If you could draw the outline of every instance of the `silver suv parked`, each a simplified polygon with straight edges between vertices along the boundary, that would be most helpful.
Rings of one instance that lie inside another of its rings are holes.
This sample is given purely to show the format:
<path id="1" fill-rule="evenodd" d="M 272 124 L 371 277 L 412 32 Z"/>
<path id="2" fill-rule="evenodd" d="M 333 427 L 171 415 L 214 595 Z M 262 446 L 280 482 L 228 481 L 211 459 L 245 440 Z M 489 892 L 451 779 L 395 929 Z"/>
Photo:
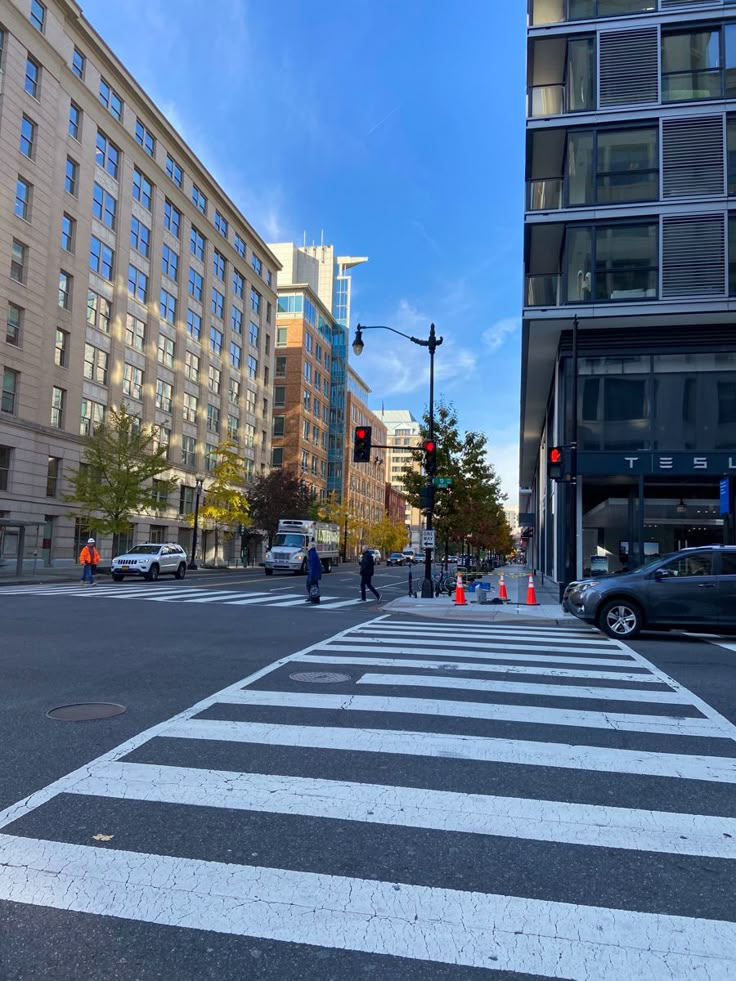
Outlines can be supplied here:
<path id="1" fill-rule="evenodd" d="M 144 543 L 133 547 L 126 553 L 113 558 L 111 568 L 112 579 L 117 582 L 122 581 L 125 576 L 135 575 L 144 577 L 148 580 L 157 580 L 161 574 L 172 574 L 178 579 L 184 579 L 187 567 L 187 556 L 182 547 L 175 543 Z"/>
<path id="2" fill-rule="evenodd" d="M 564 609 L 585 621 L 596 625 L 610 636 L 625 639 L 634 638 L 644 627 L 694 629 L 710 633 L 736 627 L 736 546 L 710 546 L 687 549 L 651 560 L 637 568 L 606 576 L 590 578 L 570 583 L 564 591 L 562 604 Z"/>

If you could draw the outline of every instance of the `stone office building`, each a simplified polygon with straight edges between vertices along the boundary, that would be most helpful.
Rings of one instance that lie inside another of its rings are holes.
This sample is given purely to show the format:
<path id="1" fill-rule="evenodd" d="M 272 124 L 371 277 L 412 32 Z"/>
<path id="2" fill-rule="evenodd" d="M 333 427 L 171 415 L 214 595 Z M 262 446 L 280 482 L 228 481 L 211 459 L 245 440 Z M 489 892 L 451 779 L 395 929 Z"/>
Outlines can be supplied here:
<path id="1" fill-rule="evenodd" d="M 525 222 L 520 475 L 522 533 L 530 536 L 529 562 L 560 583 L 590 571 L 613 571 L 647 556 L 725 539 L 719 504 L 719 481 L 736 468 L 736 5 L 718 0 L 684 3 L 679 0 L 530 0 L 528 38 L 527 192 Z M 548 449 L 576 444 L 575 482 L 552 482 L 547 473 Z"/>

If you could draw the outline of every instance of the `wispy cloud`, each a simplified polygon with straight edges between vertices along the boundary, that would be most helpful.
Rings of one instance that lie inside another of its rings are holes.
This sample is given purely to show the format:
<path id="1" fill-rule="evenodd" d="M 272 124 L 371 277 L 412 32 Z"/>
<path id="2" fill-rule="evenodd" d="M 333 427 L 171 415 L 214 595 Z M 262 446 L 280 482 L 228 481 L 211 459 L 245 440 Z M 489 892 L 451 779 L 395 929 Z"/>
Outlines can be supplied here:
<path id="1" fill-rule="evenodd" d="M 413 227 L 417 229 L 421 235 L 428 243 L 437 255 L 442 255 L 442 251 L 436 240 L 431 236 L 422 222 L 413 218 L 410 223 Z"/>
<path id="2" fill-rule="evenodd" d="M 369 129 L 366 134 L 366 138 L 371 135 L 389 119 L 400 109 L 400 105 L 396 105 L 393 109 Z"/>
<path id="3" fill-rule="evenodd" d="M 520 319 L 517 317 L 502 318 L 485 330 L 481 335 L 484 346 L 490 351 L 496 351 L 514 334 L 520 329 Z"/>

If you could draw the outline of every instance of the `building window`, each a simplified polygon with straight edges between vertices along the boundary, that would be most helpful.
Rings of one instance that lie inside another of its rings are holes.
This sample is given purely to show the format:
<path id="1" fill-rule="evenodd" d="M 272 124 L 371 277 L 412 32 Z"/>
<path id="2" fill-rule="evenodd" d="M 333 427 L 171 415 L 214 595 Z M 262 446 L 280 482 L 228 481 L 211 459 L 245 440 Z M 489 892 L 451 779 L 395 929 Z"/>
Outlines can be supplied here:
<path id="1" fill-rule="evenodd" d="M 219 355 L 221 354 L 222 343 L 223 339 L 223 333 L 214 326 L 211 326 L 210 331 L 210 349 L 214 354 Z"/>
<path id="2" fill-rule="evenodd" d="M 9 301 L 8 306 L 6 322 L 6 342 L 14 346 L 19 346 L 20 342 L 23 312 L 22 308 Z"/>
<path id="3" fill-rule="evenodd" d="M 228 440 L 238 441 L 239 429 L 239 421 L 237 417 L 229 414 L 227 416 L 227 424 L 226 428 Z"/>
<path id="4" fill-rule="evenodd" d="M 45 31 L 45 23 L 46 9 L 44 5 L 37 0 L 32 0 L 31 5 L 30 18 L 31 22 L 36 29 L 42 33 Z"/>
<path id="5" fill-rule="evenodd" d="M 258 366 L 257 359 L 250 355 L 249 354 L 247 362 L 247 367 L 248 377 L 254 380 L 257 378 Z"/>
<path id="6" fill-rule="evenodd" d="M 34 154 L 36 131 L 36 124 L 28 117 L 23 114 L 21 122 L 19 150 L 27 157 L 32 159 Z"/>
<path id="7" fill-rule="evenodd" d="M 62 219 L 61 248 L 70 253 L 74 253 L 74 246 L 76 234 L 76 221 L 69 215 L 64 213 Z"/>
<path id="8" fill-rule="evenodd" d="M 246 252 L 246 247 L 244 241 L 238 233 L 235 233 L 234 238 L 234 247 L 236 252 L 244 259 Z"/>
<path id="9" fill-rule="evenodd" d="M 190 309 L 187 309 L 187 332 L 194 340 L 199 341 L 201 332 L 201 317 Z"/>
<path id="10" fill-rule="evenodd" d="M 200 357 L 196 354 L 188 350 L 185 353 L 185 376 L 190 382 L 199 383 L 200 361 Z"/>
<path id="11" fill-rule="evenodd" d="M 304 375 L 305 381 L 309 384 L 311 384 L 312 378 L 312 367 L 311 363 L 304 361 Z"/>
<path id="12" fill-rule="evenodd" d="M 106 408 L 104 404 L 98 403 L 88 399 L 83 398 L 81 403 L 80 424 L 80 435 L 85 436 L 91 435 L 98 427 L 104 423 Z"/>
<path id="13" fill-rule="evenodd" d="M 262 275 L 262 261 L 253 252 L 251 260 L 251 265 L 253 269 L 258 275 Z"/>
<path id="14" fill-rule="evenodd" d="M 197 423 L 198 400 L 196 396 L 186 393 L 183 399 L 183 421 L 193 424 Z"/>
<path id="15" fill-rule="evenodd" d="M 80 141 L 80 131 L 81 127 L 82 111 L 77 104 L 71 101 L 70 104 L 68 128 L 68 132 L 71 137 L 77 141 Z"/>
<path id="16" fill-rule="evenodd" d="M 269 288 L 272 286 L 272 274 L 271 270 L 267 270 L 266 275 L 266 283 Z"/>
<path id="17" fill-rule="evenodd" d="M 225 259 L 215 248 L 213 256 L 213 272 L 214 276 L 222 281 L 225 279 Z"/>
<path id="18" fill-rule="evenodd" d="M 166 170 L 167 175 L 177 187 L 181 188 L 183 179 L 183 174 L 182 169 L 178 163 L 169 155 L 167 153 Z"/>
<path id="19" fill-rule="evenodd" d="M 208 404 L 207 409 L 207 431 L 218 434 L 220 430 L 220 409 L 212 404 Z"/>
<path id="20" fill-rule="evenodd" d="M 208 366 L 208 390 L 214 394 L 219 395 L 221 390 L 221 381 L 222 373 L 220 369 L 211 364 Z"/>
<path id="21" fill-rule="evenodd" d="M 148 276 L 132 264 L 129 264 L 128 285 L 129 294 L 136 299 L 145 304 L 147 302 L 148 284 Z"/>
<path id="22" fill-rule="evenodd" d="M 156 408 L 169 413 L 172 408 L 173 388 L 171 384 L 160 379 L 157 379 L 156 385 L 155 404 Z"/>
<path id="23" fill-rule="evenodd" d="M 726 98 L 732 98 L 736 93 L 736 83 L 733 70 L 736 66 L 736 35 L 733 23 L 723 28 L 709 26 L 698 30 L 662 32 L 661 43 L 661 63 L 662 67 L 661 90 L 663 102 Z"/>
<path id="24" fill-rule="evenodd" d="M 125 362 L 124 364 L 123 385 L 123 394 L 137 400 L 142 400 L 143 375 L 143 371 L 138 367 Z"/>
<path id="25" fill-rule="evenodd" d="M 658 130 L 653 126 L 620 130 L 606 130 L 598 132 L 587 130 L 571 132 L 568 139 L 566 187 L 566 206 L 632 202 L 659 199 L 659 163 Z"/>
<path id="26" fill-rule="evenodd" d="M 163 543 L 167 540 L 167 526 L 156 525 L 151 524 L 149 530 L 148 540 L 152 543 L 158 544 Z M 165 491 L 159 491 L 155 485 L 162 485 L 163 482 L 154 480 L 153 484 L 155 500 L 159 510 L 163 510 L 168 506 L 168 502 Z"/>
<path id="27" fill-rule="evenodd" d="M 242 335 L 242 312 L 236 307 L 232 305 L 231 312 L 231 326 L 232 332 L 238 335 Z"/>
<path id="28" fill-rule="evenodd" d="M 272 433 L 273 437 L 283 437 L 285 433 L 285 415 L 273 416 Z"/>
<path id="29" fill-rule="evenodd" d="M 239 380 L 233 378 L 229 378 L 228 391 L 228 400 L 231 404 L 236 405 L 239 403 L 240 395 L 240 384 Z"/>
<path id="30" fill-rule="evenodd" d="M 306 353 L 311 354 L 313 350 L 313 338 L 311 334 L 307 331 L 305 334 L 304 344 Z"/>
<path id="31" fill-rule="evenodd" d="M 288 346 L 288 328 L 284 327 L 277 327 L 276 332 L 276 347 L 279 348 Z"/>
<path id="32" fill-rule="evenodd" d="M 110 330 L 111 310 L 111 304 L 109 300 L 92 290 L 88 290 L 87 309 L 87 323 L 105 333 L 109 334 Z"/>
<path id="33" fill-rule="evenodd" d="M 127 346 L 142 353 L 145 347 L 145 323 L 141 320 L 128 312 L 126 320 L 125 342 Z"/>
<path id="34" fill-rule="evenodd" d="M 282 447 L 274 447 L 272 450 L 272 466 L 275 468 L 281 468 L 283 465 L 283 455 L 284 451 Z"/>
<path id="35" fill-rule="evenodd" d="M 8 491 L 11 460 L 12 448 L 7 446 L 0 446 L 0 491 Z"/>
<path id="36" fill-rule="evenodd" d="M 133 177 L 133 186 L 132 191 L 134 199 L 139 201 L 144 208 L 151 211 L 152 201 L 152 185 L 148 178 L 137 168 L 134 168 Z"/>
<path id="37" fill-rule="evenodd" d="M 107 227 L 114 231 L 116 227 L 116 199 L 100 185 L 96 181 L 93 187 L 93 196 L 92 215 Z"/>
<path id="38" fill-rule="evenodd" d="M 179 238 L 180 232 L 181 212 L 166 198 L 164 209 L 164 227 L 172 233 L 177 238 Z"/>
<path id="39" fill-rule="evenodd" d="M 285 386 L 274 386 L 274 406 L 279 407 L 285 407 Z"/>
<path id="40" fill-rule="evenodd" d="M 30 221 L 31 209 L 32 185 L 23 178 L 18 177 L 16 184 L 15 209 L 15 215 L 20 218 L 26 221 Z"/>
<path id="41" fill-rule="evenodd" d="M 205 449 L 205 468 L 208 473 L 214 470 L 217 464 L 217 446 L 207 443 Z"/>
<path id="42" fill-rule="evenodd" d="M 242 299 L 244 286 L 244 278 L 237 270 L 233 270 L 233 293 L 238 297 Z"/>
<path id="43" fill-rule="evenodd" d="M 656 299 L 658 272 L 658 242 L 657 225 L 653 223 L 642 223 L 605 226 L 569 226 L 567 230 L 566 249 L 566 264 L 567 302 L 616 301 Z"/>
<path id="44" fill-rule="evenodd" d="M 250 320 L 249 327 L 249 342 L 252 346 L 257 348 L 259 340 L 259 325 Z"/>
<path id="45" fill-rule="evenodd" d="M 213 287 L 211 301 L 211 313 L 220 319 L 223 319 L 224 313 L 224 295 Z"/>
<path id="46" fill-rule="evenodd" d="M 67 156 L 65 171 L 65 191 L 73 196 L 77 197 L 78 175 L 78 164 L 71 158 Z"/>
<path id="47" fill-rule="evenodd" d="M 155 138 L 151 132 L 143 123 L 139 118 L 136 119 L 135 136 L 136 142 L 153 158 L 155 154 L 155 148 L 156 142 Z"/>
<path id="48" fill-rule="evenodd" d="M 131 247 L 148 259 L 150 251 L 150 229 L 146 226 L 136 217 L 132 215 L 131 222 L 131 232 L 130 241 Z"/>
<path id="49" fill-rule="evenodd" d="M 3 383 L 0 404 L 0 409 L 4 412 L 10 414 L 15 414 L 16 410 L 16 403 L 18 387 L 19 372 L 6 367 L 3 371 Z"/>
<path id="50" fill-rule="evenodd" d="M 35 99 L 38 99 L 40 83 L 40 78 L 41 70 L 39 65 L 32 57 L 28 56 L 26 64 L 25 83 L 25 91 Z"/>
<path id="51" fill-rule="evenodd" d="M 177 304 L 176 297 L 166 290 L 162 288 L 160 294 L 160 315 L 161 319 L 173 325 L 176 323 L 176 308 Z"/>
<path id="52" fill-rule="evenodd" d="M 108 139 L 103 132 L 98 129 L 96 140 L 96 164 L 117 180 L 119 167 L 120 156 L 120 152 L 117 146 Z"/>
<path id="53" fill-rule="evenodd" d="M 233 341 L 230 342 L 230 362 L 233 367 L 239 369 L 241 365 L 242 350 L 240 346 Z"/>
<path id="54" fill-rule="evenodd" d="M 202 301 L 203 285 L 203 277 L 190 266 L 189 272 L 188 289 L 190 295 L 200 302 Z"/>
<path id="55" fill-rule="evenodd" d="M 220 212 L 216 209 L 215 218 L 215 229 L 219 232 L 227 239 L 228 235 L 228 222 Z"/>
<path id="56" fill-rule="evenodd" d="M 275 360 L 275 377 L 286 377 L 287 369 L 287 358 L 284 356 L 278 356 Z"/>
<path id="57" fill-rule="evenodd" d="M 176 283 L 178 280 L 178 254 L 172 249 L 168 245 L 164 245 L 162 252 L 162 273 Z"/>
<path id="58" fill-rule="evenodd" d="M 80 50 L 75 47 L 74 49 L 72 61 L 72 71 L 79 79 L 83 80 L 85 75 L 86 63 L 86 57 Z"/>
<path id="59" fill-rule="evenodd" d="M 181 459 L 182 465 L 193 468 L 195 464 L 196 441 L 194 437 L 190 436 L 182 436 L 182 455 Z M 181 487 L 182 495 L 180 499 L 180 504 L 179 513 L 181 514 L 193 511 L 193 489 Z M 183 492 L 188 490 L 192 497 L 188 510 L 185 510 L 186 500 L 185 496 Z"/>
<path id="60" fill-rule="evenodd" d="M 247 412 L 255 415 L 256 411 L 256 392 L 248 388 L 246 391 L 246 403 L 245 407 Z"/>
<path id="61" fill-rule="evenodd" d="M 117 121 L 122 121 L 123 103 L 121 98 L 118 94 L 107 82 L 104 78 L 100 79 L 99 100 L 110 112 Z"/>
<path id="62" fill-rule="evenodd" d="M 257 315 L 260 311 L 261 299 L 261 295 L 253 288 L 251 288 L 250 294 L 251 308 Z"/>
<path id="63" fill-rule="evenodd" d="M 268 324 L 272 324 L 273 309 L 271 301 L 267 301 L 266 306 L 266 320 Z"/>
<path id="64" fill-rule="evenodd" d="M 205 239 L 194 226 L 192 226 L 190 238 L 190 252 L 201 261 L 204 257 Z"/>
<path id="65" fill-rule="evenodd" d="M 68 310 L 71 308 L 73 277 L 62 269 L 59 274 L 58 287 L 58 306 L 63 309 Z"/>
<path id="66" fill-rule="evenodd" d="M 201 213 L 206 215 L 207 209 L 207 198 L 200 190 L 196 184 L 193 184 L 192 195 L 192 201 Z"/>
<path id="67" fill-rule="evenodd" d="M 89 266 L 90 270 L 108 281 L 113 281 L 114 252 L 110 247 L 103 243 L 96 237 L 92 236 L 90 240 L 90 253 Z"/>
<path id="68" fill-rule="evenodd" d="M 83 373 L 85 378 L 101 385 L 107 385 L 109 358 L 107 352 L 101 350 L 90 344 L 85 344 L 84 349 L 84 354 Z"/>
<path id="69" fill-rule="evenodd" d="M 174 365 L 174 355 L 175 345 L 174 340 L 160 333 L 158 345 L 158 359 L 159 363 L 173 371 Z"/>
<path id="70" fill-rule="evenodd" d="M 66 395 L 66 391 L 59 387 L 54 386 L 52 389 L 51 412 L 51 425 L 53 428 L 64 429 L 64 415 Z"/>

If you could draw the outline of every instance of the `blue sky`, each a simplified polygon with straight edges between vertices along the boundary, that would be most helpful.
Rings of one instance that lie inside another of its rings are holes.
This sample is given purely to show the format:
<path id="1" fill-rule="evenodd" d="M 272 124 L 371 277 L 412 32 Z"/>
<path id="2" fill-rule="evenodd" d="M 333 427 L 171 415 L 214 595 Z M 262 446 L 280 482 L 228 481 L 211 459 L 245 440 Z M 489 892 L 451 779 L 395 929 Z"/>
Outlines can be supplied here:
<path id="1" fill-rule="evenodd" d="M 486 432 L 490 455 L 514 506 L 517 494 L 519 352 L 522 264 L 525 4 L 520 0 L 462 0 L 455 6 L 416 0 L 280 0 L 279 4 L 239 0 L 140 0 L 83 0 L 84 14 L 181 133 L 266 241 L 327 242 L 341 254 L 368 255 L 370 262 L 354 271 L 352 321 L 385 325 L 426 338 L 431 320 L 446 340 L 436 358 L 436 393 L 456 402 L 461 428 Z M 365 334 L 366 350 L 353 364 L 373 390 L 372 408 L 409 408 L 420 418 L 428 397 L 427 351 L 384 332 Z"/>

